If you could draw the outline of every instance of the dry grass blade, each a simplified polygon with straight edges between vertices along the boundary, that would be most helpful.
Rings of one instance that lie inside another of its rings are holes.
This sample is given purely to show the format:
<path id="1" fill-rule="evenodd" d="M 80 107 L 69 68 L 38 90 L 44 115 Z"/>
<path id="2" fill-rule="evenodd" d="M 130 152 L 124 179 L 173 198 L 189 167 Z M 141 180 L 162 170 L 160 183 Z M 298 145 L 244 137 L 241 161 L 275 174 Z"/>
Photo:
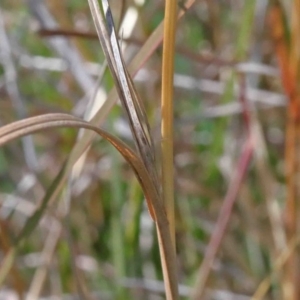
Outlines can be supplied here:
<path id="1" fill-rule="evenodd" d="M 2 127 L 0 127 L 0 138 L 11 138 L 10 134 L 19 130 L 23 128 L 30 127 L 30 126 L 45 123 L 45 115 L 40 115 L 42 116 L 37 116 L 33 118 L 24 119 L 10 124 Z M 78 120 L 77 118 L 71 115 L 64 114 L 58 113 L 55 113 L 51 114 L 47 114 L 47 119 L 53 121 L 61 121 L 62 119 L 67 120 Z M 6 142 L 4 141 L 1 143 L 3 144 Z"/>
<path id="2" fill-rule="evenodd" d="M 150 174 L 154 184 L 159 192 L 160 192 L 157 173 L 155 167 L 155 159 L 154 155 L 155 153 L 152 138 L 150 132 L 150 128 L 143 104 L 136 91 L 131 77 L 125 65 L 120 49 L 111 11 L 107 0 L 101 0 L 106 18 L 107 26 L 110 37 L 110 44 L 112 48 L 115 62 L 116 62 L 117 71 L 116 76 L 119 80 L 121 84 L 122 90 L 125 96 L 122 100 L 122 102 L 125 108 L 130 121 L 131 128 L 134 135 L 138 150 Z"/>
<path id="3" fill-rule="evenodd" d="M 161 127 L 162 141 L 161 145 L 162 159 L 162 179 L 163 199 L 168 219 L 170 223 L 170 230 L 173 244 L 175 249 L 176 242 L 175 239 L 175 224 L 174 201 L 174 187 L 173 146 L 173 95 L 174 67 L 175 45 L 176 22 L 177 14 L 177 2 L 172 0 L 167 0 L 165 7 L 165 16 L 164 39 L 163 51 L 162 72 L 162 85 L 161 100 L 162 122 Z"/>
<path id="4" fill-rule="evenodd" d="M 49 202 L 53 202 L 58 195 L 60 191 L 61 191 L 69 173 L 72 169 L 73 165 L 89 146 L 94 138 L 95 136 L 94 132 L 87 132 L 76 144 L 72 150 L 68 159 L 64 165 L 48 190 L 47 193 L 42 202 L 44 202 L 47 197 Z M 147 41 L 138 53 L 130 63 L 129 68 L 130 73 L 134 75 L 142 66 L 149 58 L 162 41 L 163 35 L 163 21 L 151 35 Z M 107 114 L 115 102 L 117 97 L 116 89 L 113 89 L 109 94 L 107 99 L 100 110 L 96 114 L 93 118 L 90 123 L 94 125 L 100 125 Z M 195 0 L 188 0 L 185 4 L 186 9 L 190 8 L 195 2 Z M 179 19 L 184 15 L 184 11 L 182 9 L 179 14 L 178 19 Z"/>
<path id="5" fill-rule="evenodd" d="M 74 164 L 86 149 L 88 148 L 95 136 L 95 132 L 87 132 L 76 144 L 72 150 L 68 159 L 61 169 L 49 188 L 47 190 L 46 194 L 41 201 L 42 205 L 36 213 L 27 223 L 22 232 L 24 237 L 29 235 L 33 231 L 47 206 L 52 205 L 63 187 L 69 173 L 71 171 Z M 148 59 L 158 46 L 161 44 L 163 36 L 163 21 L 155 30 L 131 62 L 129 66 L 130 74 L 135 74 Z M 107 100 L 102 107 L 96 114 L 90 122 L 95 126 L 100 124 L 108 113 L 115 102 L 117 98 L 116 89 L 113 89 L 108 96 Z M 161 229 L 160 235 L 166 237 L 161 239 L 161 243 L 165 250 L 164 251 L 173 257 L 172 249 L 168 249 L 170 240 L 168 241 L 168 233 L 163 231 L 168 227 L 165 223 L 166 219 L 163 211 L 159 211 L 157 215 L 162 214 L 161 218 L 157 221 L 158 225 Z M 5 257 L 2 261 L 0 271 L 0 284 L 5 279 L 6 275 L 9 271 L 15 255 L 17 246 L 15 246 Z M 185 4 L 186 9 L 190 8 L 195 2 L 195 0 L 188 0 Z M 179 19 L 184 15 L 185 11 L 181 10 L 177 19 Z M 42 116 L 40 117 L 36 117 L 34 123 L 40 118 L 45 118 Z M 58 124 L 52 124 L 52 127 L 59 127 Z M 145 182 L 146 187 L 152 184 L 147 182 Z M 11 131 L 11 128 L 5 127 L 7 131 Z M 61 127 L 69 125 L 64 124 L 60 123 Z M 37 131 L 42 129 L 42 126 L 36 129 Z M 141 183 L 140 175 L 137 176 Z M 175 267 L 172 271 L 176 273 Z M 1 131 L 3 135 L 6 131 Z M 167 268 L 171 269 L 172 265 Z M 21 235 L 20 233 L 19 238 L 20 240 Z M 48 128 L 46 125 L 44 128 Z M 147 195 L 146 198 L 148 202 Z"/>
<path id="6" fill-rule="evenodd" d="M 43 129 L 68 127 L 81 128 L 92 130 L 112 144 L 122 155 L 131 166 L 135 173 L 143 189 L 147 201 L 151 201 L 154 211 L 149 212 L 153 214 L 153 218 L 157 220 L 162 248 L 166 254 L 166 262 L 168 270 L 170 270 L 171 277 L 168 282 L 174 290 L 174 281 L 176 284 L 176 277 L 172 279 L 172 274 L 177 274 L 174 265 L 175 257 L 172 250 L 172 246 L 168 226 L 168 222 L 159 196 L 155 187 L 149 177 L 149 174 L 143 163 L 135 152 L 123 142 L 105 131 L 82 120 L 67 114 L 48 114 L 30 118 L 24 120 L 18 121 L 0 128 L 0 147 L 17 138 L 43 130 Z M 30 235 L 37 225 L 43 215 L 46 208 L 47 208 L 50 197 L 46 195 L 43 202 L 33 215 L 29 218 L 15 242 L 15 246 L 7 254 L 0 269 L 0 284 L 4 280 L 12 265 L 14 257 L 19 245 Z"/>
<path id="7" fill-rule="evenodd" d="M 61 299 L 184 299 L 253 300 L 268 299 L 300 300 L 300 241 L 298 216 L 300 212 L 300 94 L 300 0 L 224 1 L 167 0 L 163 1 L 123 0 L 49 1 L 29 0 L 24 2 L 6 1 L 0 7 L 4 39 L 0 37 L 0 65 L 4 77 L 0 81 L 1 112 L 0 121 L 0 299 L 18 298 L 27 300 L 50 299 L 54 297 Z M 24 152 L 23 141 L 30 137 L 34 138 L 40 169 L 32 168 Z M 17 95 L 29 116 L 19 116 L 14 105 Z M 40 29 L 28 30 L 28 23 L 38 23 Z"/>
<path id="8" fill-rule="evenodd" d="M 96 1 L 89 1 L 94 20 L 101 45 L 104 51 L 116 84 L 117 90 L 121 101 L 125 109 L 130 122 L 131 130 L 134 136 L 137 147 L 141 157 L 145 164 L 158 191 L 159 191 L 157 176 L 154 163 L 154 154 L 151 137 L 149 130 L 149 125 L 143 107 L 141 100 L 139 99 L 134 87 L 132 80 L 125 66 L 120 50 L 111 11 L 107 1 L 103 0 L 102 4 L 106 20 L 106 26 Z"/>
<path id="9" fill-rule="evenodd" d="M 136 153 L 120 140 L 114 137 L 105 131 L 98 128 L 82 120 L 71 115 L 58 113 L 56 114 L 51 114 L 43 115 L 26 119 L 19 121 L 13 123 L 0 128 L 0 146 L 1 146 L 15 139 L 41 130 L 50 128 L 55 127 L 69 127 L 84 128 L 93 130 L 111 143 L 124 157 L 131 165 L 136 173 L 141 184 L 144 185 L 145 177 L 143 180 L 141 174 L 142 172 L 145 175 L 148 172 L 143 172 L 144 168 L 140 171 L 142 163 Z M 23 230 L 24 233 L 20 235 L 23 239 L 23 235 L 27 235 L 25 230 L 26 225 Z M 154 212 L 151 209 L 150 213 L 154 219 Z M 148 191 L 145 196 L 149 201 L 149 194 L 147 197 Z M 150 190 L 147 187 L 146 190 Z"/>
<path id="10" fill-rule="evenodd" d="M 270 23 L 272 30 L 272 34 L 282 75 L 282 84 L 289 99 L 287 113 L 286 139 L 285 144 L 285 160 L 287 188 L 286 211 L 285 210 L 287 237 L 290 239 L 297 234 L 297 203 L 299 192 L 298 178 L 299 168 L 299 155 L 297 150 L 299 147 L 299 136 L 300 132 L 299 117 L 300 100 L 298 84 L 300 55 L 299 57 L 299 28 L 300 24 L 298 11 L 300 6 L 300 0 L 295 0 L 292 4 L 292 16 L 290 26 L 288 26 L 288 21 L 283 8 L 277 0 L 272 7 L 270 13 Z M 285 298 L 298 300 L 300 293 L 298 286 L 299 278 L 299 271 L 297 267 L 299 258 L 297 252 L 293 252 L 288 261 L 285 271 L 285 277 L 283 287 Z"/>
<path id="11" fill-rule="evenodd" d="M 141 102 L 138 97 L 132 81 L 126 68 L 119 48 L 117 37 L 111 12 L 107 0 L 102 0 L 103 9 L 106 20 L 106 27 L 104 24 L 104 19 L 102 15 L 97 1 L 93 0 L 89 0 L 90 7 L 99 38 L 111 71 L 114 78 L 118 93 L 130 121 L 131 130 L 134 136 L 140 157 L 146 167 L 149 177 L 160 201 L 160 186 L 155 167 L 152 143 L 149 131 L 149 126 Z M 167 251 L 164 247 L 165 239 L 164 235 L 167 235 L 169 240 L 170 234 L 168 220 L 162 228 L 159 223 L 160 219 L 155 219 L 157 226 L 162 264 L 166 287 L 166 291 L 167 299 L 178 299 L 178 293 L 175 254 L 175 250 Z M 160 205 L 162 210 L 160 213 L 165 214 L 164 206 Z M 172 250 L 172 241 L 168 248 Z M 150 210 L 152 204 L 150 202 Z"/>

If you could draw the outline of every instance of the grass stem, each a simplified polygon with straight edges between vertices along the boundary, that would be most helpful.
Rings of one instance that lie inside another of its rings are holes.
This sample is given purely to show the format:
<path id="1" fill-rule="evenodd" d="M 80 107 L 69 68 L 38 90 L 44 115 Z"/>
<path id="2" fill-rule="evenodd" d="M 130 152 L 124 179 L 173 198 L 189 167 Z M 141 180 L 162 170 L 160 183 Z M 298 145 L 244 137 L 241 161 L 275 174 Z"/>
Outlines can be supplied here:
<path id="1" fill-rule="evenodd" d="M 162 177 L 163 199 L 170 227 L 171 236 L 174 248 L 175 248 L 175 225 L 174 202 L 174 181 L 173 158 L 173 88 L 174 66 L 175 41 L 177 12 L 177 1 L 173 0 L 166 0 L 165 11 L 163 52 L 162 71 L 162 94 L 161 98 L 162 120 L 161 130 L 162 138 Z"/>

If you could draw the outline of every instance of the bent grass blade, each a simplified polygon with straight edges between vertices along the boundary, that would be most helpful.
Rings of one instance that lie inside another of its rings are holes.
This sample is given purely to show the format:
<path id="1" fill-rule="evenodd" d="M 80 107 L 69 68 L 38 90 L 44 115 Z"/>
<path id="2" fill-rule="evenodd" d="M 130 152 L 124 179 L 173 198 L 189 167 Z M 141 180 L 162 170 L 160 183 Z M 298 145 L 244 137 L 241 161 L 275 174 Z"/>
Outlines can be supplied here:
<path id="1" fill-rule="evenodd" d="M 46 207 L 52 204 L 62 189 L 65 182 L 74 164 L 82 154 L 90 145 L 92 141 L 96 136 L 95 132 L 87 132 L 75 145 L 65 163 L 58 174 L 53 181 L 51 185 L 47 190 L 46 194 L 40 203 L 47 203 Z M 162 21 L 145 43 L 137 54 L 129 64 L 129 73 L 134 76 L 137 72 L 149 58 L 161 43 L 163 38 L 163 23 Z M 95 126 L 99 126 L 115 103 L 117 99 L 117 93 L 114 87 L 109 94 L 104 104 L 101 108 L 95 115 L 89 123 Z M 17 244 L 6 256 L 2 261 L 0 269 L 0 286 L 4 279 L 3 273 L 5 273 L 6 267 L 12 264 L 13 259 L 17 246 Z M 182 18 L 188 8 L 189 9 L 195 2 L 195 0 L 188 0 L 185 4 L 185 10 L 181 10 L 179 14 L 178 19 Z M 160 217 L 158 224 L 159 227 L 164 227 L 164 222 L 166 219 Z M 162 244 L 167 250 L 168 244 L 167 239 L 163 239 Z M 34 225 L 32 229 L 27 231 L 28 236 L 34 228 Z M 35 118 L 44 118 L 42 116 Z M 29 228 L 28 224 L 26 228 Z M 137 176 L 140 181 L 139 177 Z"/>
<path id="2" fill-rule="evenodd" d="M 94 132 L 87 132 L 83 137 L 78 140 L 65 163 L 56 177 L 49 188 L 46 195 L 42 201 L 45 201 L 45 197 L 49 197 L 49 203 L 53 202 L 61 191 L 66 180 L 68 175 L 72 169 L 73 166 L 79 158 L 90 145 L 93 140 L 96 136 Z M 145 43 L 137 54 L 129 64 L 129 72 L 132 76 L 136 74 L 139 70 L 161 43 L 163 38 L 163 23 L 162 21 Z M 100 126 L 104 119 L 117 100 L 117 95 L 116 88 L 113 88 L 109 94 L 106 100 L 101 108 L 95 115 L 89 123 L 96 126 Z M 178 19 L 182 18 L 186 10 L 190 8 L 195 2 L 195 0 L 188 0 L 185 4 L 185 11 L 181 10 L 179 14 Z"/>
<path id="3" fill-rule="evenodd" d="M 131 166 L 137 178 L 141 185 L 147 201 L 150 201 L 154 211 L 150 211 L 153 218 L 157 220 L 157 224 L 161 235 L 161 245 L 168 258 L 166 261 L 169 269 L 174 271 L 172 263 L 176 258 L 172 256 L 171 239 L 168 228 L 168 223 L 163 208 L 156 190 L 143 163 L 135 152 L 123 142 L 105 131 L 86 122 L 78 118 L 65 114 L 47 114 L 36 117 L 32 117 L 24 120 L 18 121 L 0 128 L 0 147 L 13 140 L 45 129 L 54 128 L 64 128 L 68 127 L 89 129 L 95 132 L 114 146 Z M 14 246 L 7 254 L 4 259 L 0 269 L 0 285 L 12 267 L 13 259 L 19 247 L 22 243 L 34 230 L 43 216 L 51 198 L 52 191 L 49 189 L 41 205 L 27 221 L 21 232 L 17 238 Z M 61 180 L 59 175 L 56 180 Z M 62 176 L 63 170 L 60 174 Z"/>

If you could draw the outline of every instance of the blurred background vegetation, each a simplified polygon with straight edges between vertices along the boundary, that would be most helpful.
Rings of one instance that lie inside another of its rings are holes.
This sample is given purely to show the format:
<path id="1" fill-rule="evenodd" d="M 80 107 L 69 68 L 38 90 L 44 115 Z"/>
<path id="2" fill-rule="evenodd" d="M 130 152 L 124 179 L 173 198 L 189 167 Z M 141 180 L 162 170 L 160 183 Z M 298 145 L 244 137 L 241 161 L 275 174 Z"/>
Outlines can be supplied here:
<path id="1" fill-rule="evenodd" d="M 297 182 L 286 185 L 297 176 L 298 169 L 292 171 L 286 181 L 285 165 L 291 158 L 285 148 L 285 132 L 289 118 L 286 107 L 292 97 L 282 75 L 291 66 L 298 68 L 298 41 L 293 32 L 299 28 L 299 17 L 289 17 L 299 1 L 237 0 L 198 0 L 192 5 L 178 23 L 174 81 L 175 173 L 177 258 L 181 299 L 188 299 L 192 289 L 204 268 L 210 274 L 205 284 L 207 299 L 250 300 L 264 279 L 271 274 L 275 274 L 261 299 L 300 299 L 296 295 L 290 298 L 284 288 L 286 282 L 294 282 L 284 267 L 277 264 L 283 250 L 296 247 L 288 245 L 288 239 L 297 236 L 297 228 L 286 226 L 285 221 L 293 211 L 286 209 L 288 192 L 299 196 Z M 27 292 L 34 299 L 164 299 L 161 267 L 155 228 L 146 208 L 142 191 L 129 166 L 107 142 L 96 138 L 84 159 L 75 165 L 68 181 L 54 206 L 50 206 L 37 227 L 19 250 L 12 269 L 4 279 L 0 291 L 0 299 L 24 299 Z M 33 0 L 22 1 L 0 0 L 0 124 L 4 125 L 19 119 L 46 113 L 59 112 L 69 113 L 89 120 L 103 104 L 114 83 L 105 63 L 104 56 L 96 36 L 87 1 Z M 20 139 L 0 149 L 0 261 L 9 250 L 15 238 L 41 201 L 81 134 L 73 129 L 54 129 Z M 125 60 L 129 63 L 164 17 L 164 0 L 110 0 L 113 14 L 118 27 Z M 158 46 L 133 79 L 149 118 L 159 167 L 160 147 L 160 104 L 162 47 Z M 118 102 L 109 112 L 101 126 L 133 146 L 133 142 L 128 123 Z M 282 55 L 281 48 L 291 52 L 295 49 L 294 61 Z M 204 257 L 215 252 L 212 265 L 206 266 Z M 214 231 L 220 233 L 220 245 L 210 239 Z M 289 149 L 300 149 L 296 142 L 290 142 Z M 230 217 L 228 227 L 221 222 Z M 288 113 L 299 110 L 296 104 Z M 297 155 L 291 164 L 298 165 Z M 278 37 L 278 28 L 285 31 Z M 184 8 L 184 0 L 178 5 Z M 298 141 L 296 135 L 290 141 Z"/>

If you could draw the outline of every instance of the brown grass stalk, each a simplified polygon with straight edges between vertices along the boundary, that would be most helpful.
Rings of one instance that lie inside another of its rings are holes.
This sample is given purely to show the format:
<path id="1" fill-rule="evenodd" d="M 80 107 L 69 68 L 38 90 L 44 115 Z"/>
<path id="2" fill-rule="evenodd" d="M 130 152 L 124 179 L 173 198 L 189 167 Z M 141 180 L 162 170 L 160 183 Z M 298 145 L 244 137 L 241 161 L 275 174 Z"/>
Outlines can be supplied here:
<path id="1" fill-rule="evenodd" d="M 173 156 L 173 88 L 174 66 L 175 42 L 176 29 L 177 11 L 177 1 L 171 0 L 167 0 L 165 6 L 164 31 L 163 56 L 162 65 L 162 85 L 161 104 L 162 122 L 161 127 L 162 141 L 161 145 L 162 151 L 162 182 L 163 198 L 168 220 L 170 225 L 170 229 L 173 245 L 175 250 L 175 224 L 174 201 L 174 179 Z"/>
<path id="2" fill-rule="evenodd" d="M 299 147 L 300 127 L 300 101 L 299 90 L 297 85 L 300 59 L 299 53 L 300 41 L 299 35 L 300 23 L 299 14 L 300 0 L 295 0 L 292 5 L 291 34 L 290 45 L 284 29 L 286 19 L 282 7 L 277 3 L 271 8 L 270 15 L 271 32 L 275 43 L 275 47 L 281 71 L 282 84 L 288 97 L 287 119 L 285 153 L 286 178 L 287 190 L 285 215 L 287 238 L 290 239 L 297 234 L 298 230 L 297 225 L 297 217 L 299 213 L 297 202 L 300 192 L 299 185 L 297 181 L 299 170 L 299 156 L 298 151 Z M 290 299 L 295 300 L 300 298 L 300 291 L 298 286 L 299 276 L 298 266 L 299 256 L 295 248 L 288 260 L 285 271 L 285 278 L 283 282 L 283 290 L 285 299 Z"/>

